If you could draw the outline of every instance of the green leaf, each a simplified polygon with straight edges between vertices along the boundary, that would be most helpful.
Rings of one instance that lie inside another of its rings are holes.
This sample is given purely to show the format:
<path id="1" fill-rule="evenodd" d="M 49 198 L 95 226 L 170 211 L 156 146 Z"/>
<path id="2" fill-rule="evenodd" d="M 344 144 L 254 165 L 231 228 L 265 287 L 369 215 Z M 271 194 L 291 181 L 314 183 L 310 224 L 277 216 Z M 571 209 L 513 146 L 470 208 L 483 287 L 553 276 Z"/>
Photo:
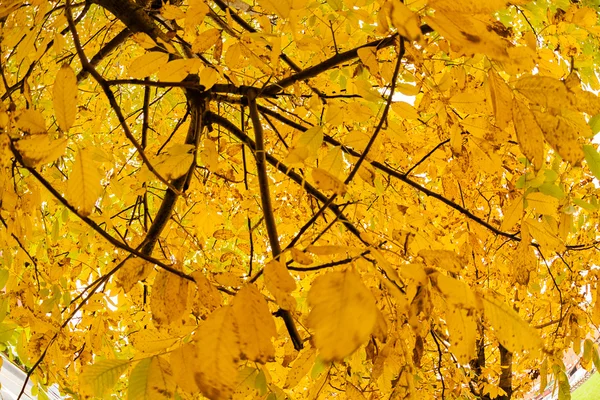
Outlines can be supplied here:
<path id="1" fill-rule="evenodd" d="M 591 172 L 592 172 L 597 179 L 600 179 L 600 155 L 597 151 L 595 146 L 589 145 L 584 145 L 583 150 L 585 155 L 585 159 Z"/>
<path id="2" fill-rule="evenodd" d="M 588 122 L 588 124 L 592 130 L 593 134 L 596 135 L 599 131 L 600 133 L 600 114 L 593 116 Z"/>
<path id="3" fill-rule="evenodd" d="M 597 370 L 600 370 L 600 355 L 599 355 L 597 347 L 594 347 L 592 350 L 592 360 L 594 365 Z"/>

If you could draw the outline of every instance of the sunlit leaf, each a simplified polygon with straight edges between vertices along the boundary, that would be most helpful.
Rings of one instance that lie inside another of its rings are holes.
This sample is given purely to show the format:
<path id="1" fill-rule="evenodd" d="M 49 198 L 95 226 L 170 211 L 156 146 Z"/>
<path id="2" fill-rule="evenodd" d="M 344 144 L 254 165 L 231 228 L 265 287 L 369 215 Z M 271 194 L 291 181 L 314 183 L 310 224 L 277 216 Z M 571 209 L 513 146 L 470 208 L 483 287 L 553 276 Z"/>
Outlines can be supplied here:
<path id="1" fill-rule="evenodd" d="M 315 344 L 322 357 L 327 360 L 341 360 L 366 341 L 374 329 L 376 320 L 376 307 L 372 295 L 362 282 L 359 275 L 351 269 L 343 272 L 331 272 L 319 277 L 313 282 L 307 299 L 312 308 L 307 323 L 315 332 Z"/>
<path id="2" fill-rule="evenodd" d="M 102 193 L 101 176 L 97 167 L 91 156 L 89 150 L 85 149 L 78 151 L 75 162 L 73 165 L 71 174 L 68 181 L 67 199 L 76 207 L 82 215 L 86 216 L 91 214 L 94 208 L 96 202 Z"/>
<path id="3" fill-rule="evenodd" d="M 75 120 L 77 109 L 77 79 L 72 69 L 68 64 L 64 64 L 57 73 L 53 88 L 53 102 L 57 123 L 61 130 L 66 132 L 71 128 Z"/>
<path id="4" fill-rule="evenodd" d="M 125 372 L 130 362 L 126 360 L 111 359 L 98 361 L 91 365 L 85 367 L 82 371 L 79 378 L 81 392 L 90 396 L 102 397 L 112 389 L 121 375 Z"/>

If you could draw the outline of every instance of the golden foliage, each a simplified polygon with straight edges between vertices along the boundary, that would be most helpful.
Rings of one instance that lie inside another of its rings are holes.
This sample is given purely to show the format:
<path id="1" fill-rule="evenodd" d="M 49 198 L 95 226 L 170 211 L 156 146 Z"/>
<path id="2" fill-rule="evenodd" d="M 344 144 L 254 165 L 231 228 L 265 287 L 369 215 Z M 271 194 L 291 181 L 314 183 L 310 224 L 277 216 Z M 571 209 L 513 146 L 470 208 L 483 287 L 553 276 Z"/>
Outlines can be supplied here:
<path id="1" fill-rule="evenodd" d="M 571 391 L 562 357 L 569 349 L 578 354 L 585 369 L 600 363 L 593 332 L 600 322 L 598 232 L 600 160 L 595 136 L 600 130 L 600 81 L 596 75 L 600 32 L 595 2 L 453 1 L 260 0 L 256 2 L 211 0 L 158 2 L 127 0 L 61 1 L 6 1 L 0 6 L 0 345 L 28 369 L 39 393 L 52 383 L 74 397 L 250 399 L 321 398 L 450 398 L 525 397 L 538 382 L 530 379 L 540 367 L 540 386 L 555 382 L 561 400 Z"/>

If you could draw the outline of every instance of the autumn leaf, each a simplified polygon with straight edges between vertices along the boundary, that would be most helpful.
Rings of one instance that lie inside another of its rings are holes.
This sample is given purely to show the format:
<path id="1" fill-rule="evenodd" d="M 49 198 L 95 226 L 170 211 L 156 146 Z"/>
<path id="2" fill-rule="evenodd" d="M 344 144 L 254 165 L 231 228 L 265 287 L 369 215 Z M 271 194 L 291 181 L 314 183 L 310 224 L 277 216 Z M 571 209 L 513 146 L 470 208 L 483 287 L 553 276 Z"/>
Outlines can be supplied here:
<path id="1" fill-rule="evenodd" d="M 544 136 L 533 114 L 527 106 L 516 99 L 513 102 L 512 112 L 513 120 L 518 141 L 521 150 L 526 157 L 531 161 L 534 166 L 535 170 L 539 170 L 542 166 L 545 160 L 544 141 Z"/>
<path id="2" fill-rule="evenodd" d="M 188 291 L 189 281 L 167 270 L 161 269 L 157 274 L 153 286 L 153 290 L 150 296 L 150 307 L 152 311 L 152 315 L 157 324 L 170 324 L 180 319 L 188 309 Z"/>
<path id="3" fill-rule="evenodd" d="M 77 111 L 77 79 L 72 69 L 68 64 L 64 64 L 58 72 L 53 87 L 53 102 L 58 126 L 59 126 L 62 131 L 68 131 L 74 123 Z"/>
<path id="4" fill-rule="evenodd" d="M 237 293 L 233 305 L 233 313 L 236 319 L 237 325 L 239 330 L 240 340 L 239 344 L 242 357 L 246 359 L 259 362 L 264 363 L 273 359 L 275 355 L 275 350 L 271 341 L 272 337 L 276 336 L 276 329 L 274 321 L 266 302 L 258 290 L 254 285 L 247 285 Z"/>
<path id="5" fill-rule="evenodd" d="M 17 118 L 17 124 L 18 128 L 26 132 L 33 134 L 46 133 L 46 126 L 44 117 L 39 111 L 32 109 L 27 109 L 20 113 Z"/>
<path id="6" fill-rule="evenodd" d="M 147 399 L 162 399 L 173 396 L 175 388 L 175 384 L 171 367 L 169 363 L 164 357 L 159 356 L 155 356 L 139 361 L 134 367 L 129 377 L 128 400 Z"/>
<path id="7" fill-rule="evenodd" d="M 447 315 L 446 321 L 450 335 L 450 350 L 460 363 L 464 365 L 469 363 L 475 357 L 476 351 L 477 327 L 476 321 L 471 312 L 464 309 L 456 308 L 451 307 Z"/>
<path id="8" fill-rule="evenodd" d="M 117 272 L 116 277 L 118 286 L 121 286 L 126 293 L 130 291 L 136 283 L 147 278 L 149 274 L 153 271 L 153 265 L 147 261 L 137 257 L 133 257 L 126 260 Z"/>
<path id="9" fill-rule="evenodd" d="M 93 365 L 90 365 L 83 369 L 80 376 L 80 388 L 83 395 L 101 397 L 112 389 L 121 375 L 125 372 L 129 364 L 128 360 L 108 359 L 95 362 Z"/>
<path id="10" fill-rule="evenodd" d="M 30 166 L 36 166 L 53 162 L 60 157 L 64 155 L 68 143 L 68 139 L 64 138 L 53 140 L 46 134 L 41 134 L 37 135 L 32 135 L 16 142 L 15 146 L 23 158 L 26 164 Z"/>
<path id="11" fill-rule="evenodd" d="M 512 352 L 521 352 L 526 351 L 534 357 L 538 355 L 542 348 L 542 342 L 538 333 L 523 320 L 514 310 L 509 307 L 500 299 L 490 294 L 485 294 L 480 297 L 483 305 L 484 316 L 488 322 L 494 329 L 495 334 L 502 345 Z"/>
<path id="12" fill-rule="evenodd" d="M 228 399 L 233 389 L 237 374 L 237 362 L 240 354 L 239 341 L 237 333 L 238 328 L 235 322 L 234 310 L 230 307 L 222 307 L 214 312 L 197 331 L 196 336 L 198 338 L 195 342 L 196 356 L 192 364 L 192 369 L 196 383 L 205 396 L 215 399 Z"/>
<path id="13" fill-rule="evenodd" d="M 322 357 L 327 360 L 341 360 L 365 342 L 374 329 L 376 320 L 375 303 L 371 294 L 362 282 L 359 275 L 351 269 L 343 272 L 331 272 L 318 278 L 313 282 L 308 297 L 308 301 L 312 308 L 308 318 L 308 326 L 315 331 L 315 343 Z"/>
<path id="14" fill-rule="evenodd" d="M 132 62 L 128 69 L 129 75 L 134 78 L 142 79 L 152 74 L 157 72 L 161 66 L 167 64 L 168 60 L 168 54 L 160 52 L 148 52 L 136 59 Z"/>
<path id="15" fill-rule="evenodd" d="M 280 307 L 286 310 L 294 310 L 296 306 L 296 301 L 290 294 L 296 287 L 296 283 L 295 281 L 288 271 L 286 267 L 282 262 L 275 260 L 270 260 L 265 266 L 264 270 L 265 280 L 265 284 L 268 289 L 275 298 Z"/>
<path id="16" fill-rule="evenodd" d="M 97 167 L 91 156 L 90 151 L 86 149 L 82 149 L 77 152 L 77 156 L 72 168 L 72 172 L 69 178 L 67 191 L 68 197 L 74 207 L 76 207 L 82 215 L 86 216 L 91 214 L 97 201 L 101 194 L 103 189 L 101 185 L 101 177 Z"/>

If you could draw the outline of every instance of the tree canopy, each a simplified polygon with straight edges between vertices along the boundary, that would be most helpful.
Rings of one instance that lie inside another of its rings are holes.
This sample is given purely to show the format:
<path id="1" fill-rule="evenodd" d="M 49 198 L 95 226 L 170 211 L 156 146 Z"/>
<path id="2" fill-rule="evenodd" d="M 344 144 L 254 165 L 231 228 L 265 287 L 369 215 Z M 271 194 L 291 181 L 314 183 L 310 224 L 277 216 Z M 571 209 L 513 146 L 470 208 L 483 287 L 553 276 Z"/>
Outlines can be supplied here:
<path id="1" fill-rule="evenodd" d="M 570 349 L 580 356 L 583 368 L 600 367 L 595 337 L 600 318 L 598 253 L 600 156 L 593 138 L 600 130 L 598 1 L 452 0 L 171 0 L 2 0 L 0 12 L 0 347 L 26 370 L 40 397 L 52 383 L 72 398 L 185 399 L 310 399 L 344 397 L 351 399 L 516 399 L 552 384 L 562 400 L 571 396 L 563 355 Z"/>

